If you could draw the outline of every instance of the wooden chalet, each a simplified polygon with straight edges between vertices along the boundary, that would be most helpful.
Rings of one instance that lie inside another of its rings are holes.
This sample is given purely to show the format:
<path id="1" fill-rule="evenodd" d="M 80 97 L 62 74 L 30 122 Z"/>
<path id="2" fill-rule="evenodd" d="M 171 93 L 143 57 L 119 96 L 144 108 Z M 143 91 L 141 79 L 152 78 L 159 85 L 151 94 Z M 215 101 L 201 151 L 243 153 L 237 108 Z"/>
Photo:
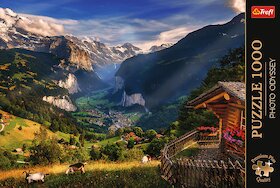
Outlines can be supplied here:
<path id="1" fill-rule="evenodd" d="M 214 129 L 210 132 L 197 129 L 190 131 L 166 144 L 161 153 L 161 171 L 162 177 L 170 183 L 179 187 L 214 187 L 227 188 L 231 187 L 238 188 L 243 188 L 245 184 L 245 170 L 244 166 L 245 152 L 245 146 L 244 142 L 245 136 L 245 84 L 240 82 L 218 82 L 218 84 L 212 88 L 191 101 L 187 105 L 188 108 L 197 109 L 207 109 L 213 112 L 219 120 L 219 130 Z M 192 156 L 191 158 L 187 157 L 180 157 L 178 160 L 175 156 L 179 153 L 192 145 L 194 143 L 198 143 L 198 148 L 202 150 L 203 155 Z"/>
<path id="2" fill-rule="evenodd" d="M 245 84 L 240 82 L 218 82 L 218 84 L 209 90 L 199 96 L 188 103 L 189 108 L 199 109 L 203 108 L 211 110 L 215 114 L 219 120 L 219 138 L 221 145 L 221 150 L 225 153 L 232 157 L 244 160 L 245 154 L 245 146 L 244 141 L 242 145 L 231 142 L 224 138 L 224 132 L 228 130 L 234 130 L 241 131 L 245 136 L 245 99 L 246 95 L 245 88 Z"/>

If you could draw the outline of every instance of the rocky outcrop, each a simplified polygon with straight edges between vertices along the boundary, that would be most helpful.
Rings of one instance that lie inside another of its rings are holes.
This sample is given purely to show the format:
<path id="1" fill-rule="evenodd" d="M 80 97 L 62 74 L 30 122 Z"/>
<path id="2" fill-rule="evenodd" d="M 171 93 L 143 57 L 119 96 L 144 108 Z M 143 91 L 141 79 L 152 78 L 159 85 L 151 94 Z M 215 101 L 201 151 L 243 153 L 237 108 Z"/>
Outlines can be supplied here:
<path id="1" fill-rule="evenodd" d="M 70 65 L 75 67 L 78 69 L 83 69 L 89 71 L 93 71 L 91 59 L 89 53 L 85 51 L 80 47 L 77 45 L 67 37 L 61 36 L 63 37 L 52 37 L 50 46 L 48 51 L 53 54 L 54 54 L 60 58 L 67 59 L 70 63 Z"/>
<path id="2" fill-rule="evenodd" d="M 131 95 L 127 95 L 125 91 L 124 91 L 121 103 L 123 105 L 121 106 L 127 107 L 137 104 L 142 106 L 145 107 L 145 100 L 142 95 L 141 93 L 136 93 Z"/>
<path id="3" fill-rule="evenodd" d="M 78 108 L 74 105 L 69 97 L 70 96 L 64 95 L 66 96 L 45 96 L 43 97 L 43 101 L 45 101 L 59 108 L 69 112 L 74 111 L 78 110 L 76 109 Z"/>
<path id="4" fill-rule="evenodd" d="M 68 76 L 66 80 L 60 80 L 58 83 L 59 86 L 68 90 L 69 94 L 79 93 L 77 92 L 81 91 L 79 87 L 79 85 L 77 81 L 77 79 L 75 75 L 70 73 L 69 75 L 68 73 Z"/>

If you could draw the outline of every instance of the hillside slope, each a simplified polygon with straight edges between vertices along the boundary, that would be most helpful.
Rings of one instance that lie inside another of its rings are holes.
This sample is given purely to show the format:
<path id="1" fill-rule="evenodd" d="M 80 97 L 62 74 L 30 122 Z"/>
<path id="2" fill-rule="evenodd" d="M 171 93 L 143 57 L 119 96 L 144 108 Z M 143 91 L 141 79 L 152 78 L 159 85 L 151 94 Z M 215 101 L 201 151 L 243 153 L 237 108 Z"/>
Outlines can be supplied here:
<path id="1" fill-rule="evenodd" d="M 74 111 L 76 108 L 69 96 L 74 90 L 83 89 L 83 85 L 79 86 L 77 79 L 86 76 L 88 81 L 94 80 L 96 78 L 89 79 L 88 75 L 79 75 L 75 76 L 75 73 L 60 68 L 60 64 L 62 60 L 57 58 L 53 54 L 35 52 L 19 49 L 14 49 L 10 50 L 0 50 L 0 102 L 1 109 L 18 116 L 32 120 L 48 126 L 54 130 L 59 130 L 65 132 L 70 132 L 77 131 L 75 120 L 66 111 Z M 94 83 L 93 87 L 98 87 L 98 84 Z M 67 63 L 64 60 L 63 63 Z"/>
<path id="2" fill-rule="evenodd" d="M 210 25 L 191 33 L 170 48 L 146 55 L 139 55 L 124 61 L 116 74 L 116 93 L 122 93 L 123 104 L 137 104 L 144 105 L 149 108 L 152 108 L 184 94 L 188 94 L 191 90 L 199 85 L 209 69 L 213 66 L 217 64 L 218 60 L 227 53 L 229 49 L 237 48 L 244 45 L 244 14 L 240 14 L 227 23 L 220 25 Z"/>
<path id="3" fill-rule="evenodd" d="M 4 115 L 3 116 L 5 127 L 1 134 L 0 135 L 0 148 L 6 150 L 11 151 L 17 148 L 21 148 L 23 144 L 25 144 L 30 145 L 35 136 L 34 132 L 35 133 L 39 131 L 41 126 L 43 126 L 41 124 L 33 121 L 21 118 L 10 114 L 4 111 L 0 110 L 0 114 Z M 61 132 L 57 132 L 55 133 L 51 131 L 48 130 L 48 136 L 51 137 L 56 137 L 59 139 L 64 138 L 62 139 L 68 140 L 70 136 L 67 134 Z"/>

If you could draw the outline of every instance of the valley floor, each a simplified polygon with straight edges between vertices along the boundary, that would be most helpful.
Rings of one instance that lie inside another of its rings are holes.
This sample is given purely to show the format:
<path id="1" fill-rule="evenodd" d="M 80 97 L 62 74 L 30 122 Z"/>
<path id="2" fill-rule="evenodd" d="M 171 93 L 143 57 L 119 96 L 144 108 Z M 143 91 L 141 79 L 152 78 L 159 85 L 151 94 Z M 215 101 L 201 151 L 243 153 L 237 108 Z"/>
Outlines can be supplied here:
<path id="1" fill-rule="evenodd" d="M 161 178 L 159 170 L 160 161 L 153 161 L 148 164 L 143 164 L 139 161 L 127 162 L 117 162 L 119 163 L 97 161 L 99 162 L 93 162 L 86 165 L 86 173 L 82 174 L 78 173 L 69 175 L 65 175 L 65 171 L 69 164 L 62 164 L 49 166 L 39 167 L 33 167 L 22 169 L 17 169 L 5 171 L 0 171 L 0 187 L 28 187 L 24 179 L 23 170 L 31 170 L 31 172 L 42 172 L 51 174 L 45 178 L 45 183 L 33 183 L 33 187 L 103 187 L 111 187 L 109 188 L 118 187 L 146 187 L 144 188 L 153 187 L 169 187 L 169 185 Z"/>

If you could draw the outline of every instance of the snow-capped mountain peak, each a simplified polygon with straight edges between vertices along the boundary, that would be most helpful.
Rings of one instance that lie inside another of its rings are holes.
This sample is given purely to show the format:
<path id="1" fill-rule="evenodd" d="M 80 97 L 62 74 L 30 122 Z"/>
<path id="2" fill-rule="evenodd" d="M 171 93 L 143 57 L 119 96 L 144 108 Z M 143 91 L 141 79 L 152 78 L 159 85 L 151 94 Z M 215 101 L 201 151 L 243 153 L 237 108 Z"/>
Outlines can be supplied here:
<path id="1" fill-rule="evenodd" d="M 124 59 L 126 59 L 136 55 L 143 52 L 142 51 L 140 48 L 139 48 L 135 46 L 130 43 L 124 43 L 126 44 L 115 46 L 117 47 L 111 47 L 111 49 L 113 52 L 113 53 L 117 54 L 123 58 Z"/>
<path id="2" fill-rule="evenodd" d="M 80 69 L 92 70 L 96 67 L 101 67 L 104 65 L 115 63 L 120 63 L 126 59 L 131 57 L 141 52 L 140 48 L 136 47 L 129 43 L 126 43 L 120 46 L 110 47 L 99 41 L 98 38 L 86 37 L 80 38 L 70 35 L 52 36 L 53 32 L 41 31 L 35 28 L 43 28 L 47 25 L 53 23 L 46 23 L 42 20 L 37 20 L 34 18 L 28 18 L 17 14 L 9 9 L 0 8 L 0 49 L 21 48 L 35 51 L 51 53 L 59 57 L 67 60 L 72 64 L 70 65 Z M 60 31 L 60 27 L 56 27 Z"/>

